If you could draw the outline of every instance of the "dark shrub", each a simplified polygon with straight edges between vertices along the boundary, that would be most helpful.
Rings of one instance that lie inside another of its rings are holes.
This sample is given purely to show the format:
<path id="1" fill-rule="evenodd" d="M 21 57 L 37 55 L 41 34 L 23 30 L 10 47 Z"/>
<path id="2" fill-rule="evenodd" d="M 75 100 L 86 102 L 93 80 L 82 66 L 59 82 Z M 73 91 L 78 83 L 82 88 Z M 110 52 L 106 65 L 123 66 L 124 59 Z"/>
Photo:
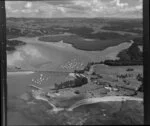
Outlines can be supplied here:
<path id="1" fill-rule="evenodd" d="M 55 89 L 59 89 L 68 88 L 78 87 L 88 83 L 88 81 L 86 77 L 80 77 L 76 76 L 78 77 L 73 80 L 70 80 L 59 84 L 55 84 Z"/>
<path id="2" fill-rule="evenodd" d="M 80 94 L 80 92 L 81 91 L 77 90 L 73 93 L 78 94 Z"/>

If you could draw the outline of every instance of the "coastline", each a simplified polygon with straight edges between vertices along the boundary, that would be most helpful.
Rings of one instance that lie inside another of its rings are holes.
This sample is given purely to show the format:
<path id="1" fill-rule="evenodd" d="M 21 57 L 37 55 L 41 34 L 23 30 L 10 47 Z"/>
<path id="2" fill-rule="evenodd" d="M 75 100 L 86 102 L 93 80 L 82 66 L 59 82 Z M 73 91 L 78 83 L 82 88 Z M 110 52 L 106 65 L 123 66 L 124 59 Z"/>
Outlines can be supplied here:
<path id="1" fill-rule="evenodd" d="M 16 72 L 7 72 L 7 75 L 17 75 L 28 74 L 26 75 L 31 74 L 35 73 L 36 72 L 30 71 L 16 71 L 18 72 L 14 71 Z"/>

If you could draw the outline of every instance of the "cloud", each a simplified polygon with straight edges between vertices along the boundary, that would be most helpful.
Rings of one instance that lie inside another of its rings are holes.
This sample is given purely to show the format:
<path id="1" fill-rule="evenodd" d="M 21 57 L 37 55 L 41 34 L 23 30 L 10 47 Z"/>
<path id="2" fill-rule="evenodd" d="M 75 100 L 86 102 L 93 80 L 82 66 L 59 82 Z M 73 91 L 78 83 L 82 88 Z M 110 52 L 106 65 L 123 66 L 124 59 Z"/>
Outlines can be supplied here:
<path id="1" fill-rule="evenodd" d="M 31 57 L 30 56 L 35 58 L 39 58 L 42 57 L 41 53 L 38 49 L 33 46 L 29 45 L 27 45 L 25 46 L 19 50 L 20 49 L 18 49 L 22 54 L 23 55 L 27 57 Z"/>
<path id="2" fill-rule="evenodd" d="M 12 66 L 16 64 L 15 63 L 19 61 L 23 61 L 24 59 L 21 55 L 21 53 L 19 52 L 14 52 L 13 54 L 9 54 L 7 57 L 7 64 L 8 66 Z"/>
<path id="3" fill-rule="evenodd" d="M 128 6 L 128 3 L 121 3 L 120 0 L 114 0 L 110 3 L 115 3 L 117 7 L 121 7 L 122 8 Z"/>
<path id="4" fill-rule="evenodd" d="M 26 45 L 22 47 L 17 49 L 14 53 L 10 54 L 8 54 L 7 59 L 7 65 L 10 66 L 17 64 L 15 63 L 20 63 L 26 60 L 32 59 L 34 60 L 43 58 L 43 59 L 45 58 L 38 49 L 38 48 L 33 47 L 35 46 L 28 45 Z"/>
<path id="5" fill-rule="evenodd" d="M 135 17 L 142 17 L 142 1 L 140 0 L 50 0 L 48 1 L 6 1 L 6 11 L 7 17 L 43 17 L 47 18 L 64 17 L 105 17 L 103 16 L 110 17 L 115 17 L 117 14 L 117 17 L 122 17 L 125 15 L 129 14 L 129 17 L 132 17 L 132 15 Z M 132 12 L 131 13 L 131 14 L 128 13 Z"/>
<path id="6" fill-rule="evenodd" d="M 31 8 L 32 6 L 32 2 L 28 2 L 25 4 L 25 8 Z"/>

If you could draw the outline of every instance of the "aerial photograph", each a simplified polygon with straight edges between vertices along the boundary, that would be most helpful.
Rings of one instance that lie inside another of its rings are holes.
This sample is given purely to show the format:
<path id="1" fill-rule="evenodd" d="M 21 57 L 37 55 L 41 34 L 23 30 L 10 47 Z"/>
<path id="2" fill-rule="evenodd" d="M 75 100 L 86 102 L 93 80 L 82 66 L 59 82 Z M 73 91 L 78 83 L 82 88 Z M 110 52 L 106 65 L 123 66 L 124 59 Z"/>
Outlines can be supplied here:
<path id="1" fill-rule="evenodd" d="M 48 125 L 138 125 L 144 125 L 143 80 L 143 0 L 41 0 L 31 1 L 27 0 L 25 1 L 5 1 L 6 17 L 6 34 L 7 42 L 6 46 L 7 60 L 7 125 L 11 126 L 35 125 L 33 126 Z"/>

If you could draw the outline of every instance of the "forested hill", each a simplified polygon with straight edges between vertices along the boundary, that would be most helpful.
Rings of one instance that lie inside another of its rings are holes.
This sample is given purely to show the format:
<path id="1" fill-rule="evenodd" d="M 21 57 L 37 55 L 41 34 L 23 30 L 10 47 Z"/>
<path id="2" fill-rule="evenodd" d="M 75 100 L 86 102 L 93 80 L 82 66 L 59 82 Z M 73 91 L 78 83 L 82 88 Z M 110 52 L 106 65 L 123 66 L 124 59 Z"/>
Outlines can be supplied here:
<path id="1" fill-rule="evenodd" d="M 121 59 L 117 60 L 106 60 L 104 63 L 108 65 L 116 66 L 121 65 L 142 65 L 143 63 L 143 53 L 139 48 L 139 46 L 143 46 L 143 39 L 142 37 L 138 37 L 138 38 L 133 39 L 134 42 L 129 48 L 122 51 L 118 54 L 118 57 Z"/>

